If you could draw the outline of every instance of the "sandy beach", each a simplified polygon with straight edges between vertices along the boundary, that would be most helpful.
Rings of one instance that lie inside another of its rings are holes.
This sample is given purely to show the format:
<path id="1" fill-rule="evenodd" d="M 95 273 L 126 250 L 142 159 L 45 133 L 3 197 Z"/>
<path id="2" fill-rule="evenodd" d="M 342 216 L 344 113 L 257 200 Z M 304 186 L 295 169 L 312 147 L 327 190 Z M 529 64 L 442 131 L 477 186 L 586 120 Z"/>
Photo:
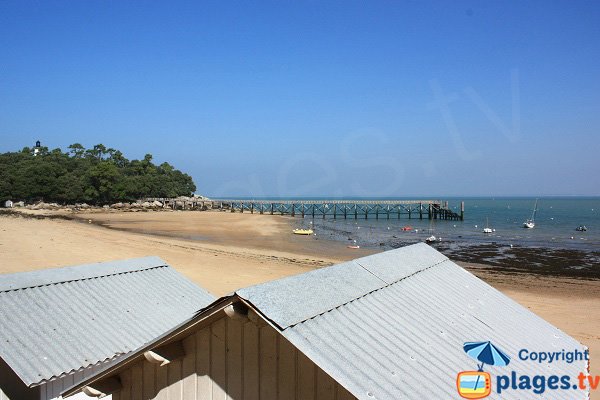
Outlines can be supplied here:
<path id="1" fill-rule="evenodd" d="M 0 214 L 0 274 L 152 255 L 158 255 L 182 273 L 217 296 L 223 295 L 241 287 L 308 271 L 316 268 L 351 259 L 374 252 L 379 249 L 350 250 L 342 243 L 311 237 L 291 235 L 292 226 L 302 227 L 303 220 L 277 216 L 238 214 L 219 212 L 159 212 L 70 214 L 46 211 L 27 216 Z M 555 277 L 544 277 L 513 273 L 507 274 L 472 263 L 459 263 L 504 293 L 588 346 L 592 359 L 592 372 L 598 373 L 600 352 L 600 281 Z M 600 397 L 592 394 L 592 399 Z"/>

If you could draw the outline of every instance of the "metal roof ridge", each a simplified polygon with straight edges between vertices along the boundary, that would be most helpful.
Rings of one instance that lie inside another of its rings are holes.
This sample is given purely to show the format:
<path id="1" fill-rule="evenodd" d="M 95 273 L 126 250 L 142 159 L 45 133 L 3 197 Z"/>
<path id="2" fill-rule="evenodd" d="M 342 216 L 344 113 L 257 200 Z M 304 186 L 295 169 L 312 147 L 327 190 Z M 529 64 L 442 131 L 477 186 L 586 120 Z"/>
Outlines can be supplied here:
<path id="1" fill-rule="evenodd" d="M 280 329 L 281 332 L 285 331 L 297 325 L 325 314 L 341 307 L 347 305 L 378 291 L 396 284 L 404 280 L 414 276 L 420 273 L 435 267 L 446 262 L 450 262 L 460 268 L 462 268 L 447 258 L 446 259 L 426 267 L 415 272 L 390 283 L 385 282 L 384 280 L 358 263 L 357 264 L 368 272 L 372 274 L 377 278 L 381 280 L 386 284 L 378 288 L 372 290 L 337 306 L 293 324 Z M 273 324 L 278 327 L 278 324 Z M 269 317 L 263 316 L 267 319 Z M 256 307 L 253 305 L 255 309 Z"/>
<path id="2" fill-rule="evenodd" d="M 385 285 L 368 293 L 371 293 L 382 288 L 392 285 L 403 280 L 411 277 L 419 273 L 434 267 L 438 265 L 448 261 L 453 262 L 446 257 L 445 259 L 431 265 L 422 268 L 412 273 L 390 282 L 387 282 L 384 278 L 380 276 L 363 265 L 358 261 L 361 259 L 354 260 L 358 265 L 385 283 Z M 359 296 L 362 297 L 364 296 Z"/>
<path id="3" fill-rule="evenodd" d="M 67 267 L 46 269 L 8 274 L 0 274 L 0 293 L 24 289 L 30 289 L 57 284 L 86 280 L 142 271 L 162 267 L 168 267 L 168 263 L 156 256 L 145 257 L 96 263 L 86 264 Z"/>
<path id="4" fill-rule="evenodd" d="M 386 252 L 374 254 L 332 266 L 236 290 L 238 296 L 251 302 L 282 329 L 292 326 L 332 310 L 351 301 L 362 297 L 376 290 L 437 264 L 449 260 L 445 255 L 423 243 L 400 248 Z M 307 296 L 305 292 L 307 285 L 316 293 L 312 296 Z M 296 306 L 301 303 L 303 307 Z"/>

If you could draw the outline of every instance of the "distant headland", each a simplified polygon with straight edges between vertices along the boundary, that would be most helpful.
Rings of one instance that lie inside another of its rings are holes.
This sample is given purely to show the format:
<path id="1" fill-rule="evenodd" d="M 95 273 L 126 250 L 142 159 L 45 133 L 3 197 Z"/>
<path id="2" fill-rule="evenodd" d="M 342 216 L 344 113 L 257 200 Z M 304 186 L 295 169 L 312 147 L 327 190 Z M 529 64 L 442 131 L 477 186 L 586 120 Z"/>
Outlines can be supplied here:
<path id="1" fill-rule="evenodd" d="M 128 160 L 121 151 L 99 144 L 87 149 L 79 143 L 71 144 L 66 152 L 58 148 L 50 150 L 38 141 L 34 147 L 24 147 L 20 152 L 9 152 L 0 154 L 0 200 L 29 203 L 43 201 L 63 204 L 84 203 L 95 205 L 102 205 L 120 202 L 130 202 L 141 198 L 191 196 L 197 188 L 191 176 L 182 172 L 166 162 L 159 165 L 152 163 L 152 154 L 146 154 L 142 160 Z"/>

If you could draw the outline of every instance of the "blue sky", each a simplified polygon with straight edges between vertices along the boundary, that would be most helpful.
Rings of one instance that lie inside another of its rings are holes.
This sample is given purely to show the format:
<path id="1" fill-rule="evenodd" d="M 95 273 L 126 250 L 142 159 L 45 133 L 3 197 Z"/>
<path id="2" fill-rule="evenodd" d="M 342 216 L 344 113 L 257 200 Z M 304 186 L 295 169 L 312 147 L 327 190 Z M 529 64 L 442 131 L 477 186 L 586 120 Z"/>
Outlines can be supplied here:
<path id="1" fill-rule="evenodd" d="M 199 193 L 216 196 L 335 196 L 600 195 L 598 176 L 600 169 L 600 3 L 576 1 L 454 1 L 450 2 L 378 1 L 177 2 L 125 1 L 103 2 L 1 1 L 0 10 L 0 151 L 15 151 L 40 139 L 45 146 L 63 148 L 77 141 L 88 147 L 98 143 L 122 150 L 129 159 L 152 153 L 158 162 L 167 161 L 194 176 Z"/>

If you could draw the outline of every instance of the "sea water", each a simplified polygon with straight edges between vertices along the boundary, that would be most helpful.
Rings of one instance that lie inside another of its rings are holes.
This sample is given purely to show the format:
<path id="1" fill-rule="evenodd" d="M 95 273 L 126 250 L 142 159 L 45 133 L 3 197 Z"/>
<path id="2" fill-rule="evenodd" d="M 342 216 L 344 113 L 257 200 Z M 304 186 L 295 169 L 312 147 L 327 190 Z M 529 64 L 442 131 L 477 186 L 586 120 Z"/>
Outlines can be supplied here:
<path id="1" fill-rule="evenodd" d="M 543 197 L 538 199 L 534 229 L 525 229 L 522 224 L 532 216 L 536 198 L 502 197 L 488 198 L 463 197 L 459 198 L 436 198 L 449 202 L 449 206 L 454 212 L 459 213 L 461 200 L 465 203 L 464 221 L 442 220 L 430 220 L 425 213 L 422 220 L 415 212 L 411 220 L 403 213 L 399 219 L 397 213 L 386 215 L 380 212 L 378 220 L 373 212 L 367 218 L 359 213 L 356 220 L 353 213 L 348 214 L 346 220 L 340 213 L 335 220 L 331 214 L 323 218 L 317 213 L 314 218 L 310 214 L 303 218 L 297 215 L 292 221 L 295 228 L 313 228 L 315 232 L 313 240 L 333 240 L 352 246 L 382 250 L 392 249 L 420 242 L 433 235 L 437 238 L 437 242 L 430 244 L 453 260 L 482 264 L 515 272 L 530 272 L 548 275 L 564 275 L 580 278 L 600 279 L 600 197 Z M 357 200 L 415 200 L 409 198 L 403 199 L 379 198 L 355 198 L 348 201 Z M 575 229 L 581 225 L 587 226 L 587 231 L 581 232 Z M 483 233 L 483 229 L 488 226 L 494 231 L 489 234 Z M 295 199 L 309 202 L 315 198 Z M 275 200 L 293 200 L 283 198 Z"/>
<path id="2" fill-rule="evenodd" d="M 298 222 L 299 225 L 314 226 L 316 230 L 342 240 L 356 240 L 357 244 L 367 246 L 377 245 L 390 246 L 396 239 L 406 243 L 422 241 L 433 234 L 443 241 L 478 243 L 492 242 L 504 245 L 577 249 L 585 251 L 600 251 L 600 198 L 538 198 L 535 229 L 523 229 L 523 223 L 532 216 L 535 198 L 505 198 L 452 198 L 448 199 L 451 210 L 460 213 L 460 200 L 465 201 L 465 214 L 464 221 L 439 220 L 429 220 L 426 215 L 421 221 L 417 216 L 411 219 L 404 215 L 399 219 L 393 213 L 388 220 L 386 214 L 380 214 L 379 219 L 370 214 L 366 220 L 363 215 L 356 219 L 352 216 L 345 220 L 338 215 L 336 220 L 329 216 L 325 219 L 308 217 Z M 483 230 L 487 225 L 495 231 L 490 234 L 484 234 Z M 589 228 L 585 233 L 575 229 L 582 224 Z M 404 232 L 401 228 L 409 226 L 413 229 Z"/>

